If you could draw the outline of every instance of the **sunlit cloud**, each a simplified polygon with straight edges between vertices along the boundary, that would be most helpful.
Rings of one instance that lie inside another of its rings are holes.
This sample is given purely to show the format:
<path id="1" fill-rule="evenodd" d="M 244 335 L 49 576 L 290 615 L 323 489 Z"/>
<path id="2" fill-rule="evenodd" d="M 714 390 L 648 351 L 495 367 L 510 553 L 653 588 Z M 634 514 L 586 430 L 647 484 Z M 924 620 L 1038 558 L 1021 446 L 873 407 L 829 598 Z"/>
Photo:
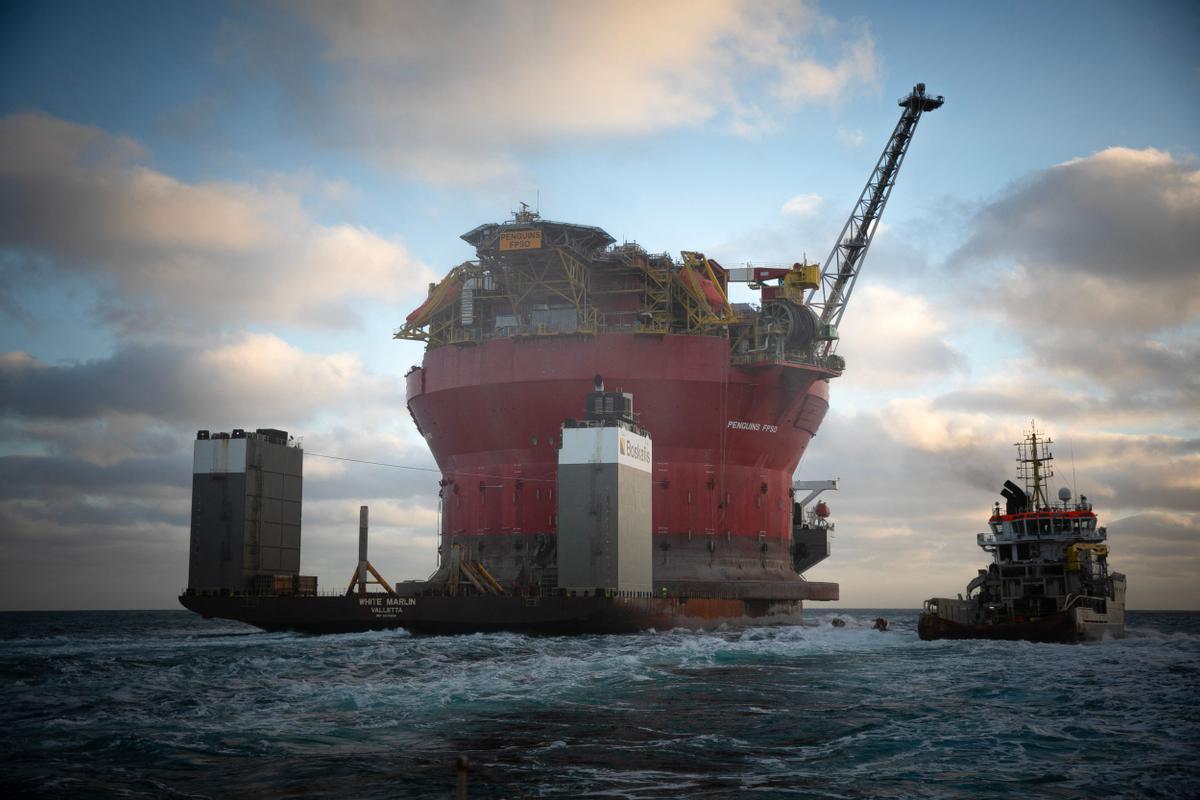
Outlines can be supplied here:
<path id="1" fill-rule="evenodd" d="M 301 125 L 320 141 L 367 154 L 380 163 L 438 184 L 477 184 L 511 177 L 522 168 L 523 153 L 580 137 L 627 137 L 711 124 L 748 139 L 776 129 L 775 113 L 812 103 L 829 104 L 877 82 L 880 69 L 874 41 L 866 30 L 844 28 L 806 2 L 670 1 L 664 2 L 403 4 L 392 3 L 300 4 L 294 10 L 324 46 L 322 52 L 296 47 L 267 28 L 238 31 L 224 47 L 279 81 Z M 305 81 L 317 63 L 338 75 L 334 82 Z"/>
<path id="2" fill-rule="evenodd" d="M 824 199 L 817 193 L 796 195 L 785 202 L 781 209 L 782 214 L 805 217 L 814 215 L 821 207 Z"/>
<path id="3" fill-rule="evenodd" d="M 213 181 L 189 183 L 145 166 L 145 150 L 132 140 L 42 114 L 17 114 L 0 120 L 0 245 L 11 252 L 8 269 L 31 275 L 49 265 L 62 276 L 92 281 L 100 294 L 99 316 L 127 331 L 224 327 L 246 319 L 316 328 L 347 327 L 357 324 L 356 302 L 417 298 L 435 273 L 409 255 L 402 244 L 358 226 L 319 223 L 309 215 L 299 194 L 280 185 Z"/>

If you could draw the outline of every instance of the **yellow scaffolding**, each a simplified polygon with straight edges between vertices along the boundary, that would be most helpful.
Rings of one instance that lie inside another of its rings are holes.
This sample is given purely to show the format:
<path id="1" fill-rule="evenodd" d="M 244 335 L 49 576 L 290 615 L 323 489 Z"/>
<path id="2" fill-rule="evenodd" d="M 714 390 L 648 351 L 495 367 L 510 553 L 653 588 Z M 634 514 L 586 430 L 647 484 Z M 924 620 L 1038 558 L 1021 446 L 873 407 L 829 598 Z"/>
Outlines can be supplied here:
<path id="1" fill-rule="evenodd" d="M 427 299 L 394 334 L 395 338 L 425 342 L 429 347 L 480 343 L 494 336 L 544 336 L 592 334 L 608 330 L 604 299 L 633 294 L 638 300 L 632 306 L 614 301 L 619 329 L 658 335 L 673 333 L 714 336 L 734 327 L 735 336 L 746 321 L 738 319 L 719 276 L 719 267 L 701 252 L 684 251 L 681 264 L 665 254 L 652 256 L 634 243 L 590 254 L 567 242 L 544 242 L 536 249 L 492 255 L 483 252 L 479 262 L 466 262 L 454 268 L 438 285 L 432 286 Z M 539 317 L 539 309 L 559 310 L 574 309 L 574 326 L 560 316 Z M 497 318 L 512 316 L 501 324 Z"/>

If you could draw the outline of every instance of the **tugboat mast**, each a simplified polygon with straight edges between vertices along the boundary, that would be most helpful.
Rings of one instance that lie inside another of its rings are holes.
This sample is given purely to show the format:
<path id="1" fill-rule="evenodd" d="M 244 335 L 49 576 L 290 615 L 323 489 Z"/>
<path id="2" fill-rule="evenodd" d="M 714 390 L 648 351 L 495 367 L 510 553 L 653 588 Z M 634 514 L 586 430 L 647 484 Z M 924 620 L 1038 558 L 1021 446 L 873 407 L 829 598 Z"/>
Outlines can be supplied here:
<path id="1" fill-rule="evenodd" d="M 1026 482 L 1026 492 L 1031 502 L 1031 511 L 1051 508 L 1046 488 L 1047 480 L 1055 474 L 1050 466 L 1053 456 L 1048 447 L 1054 442 L 1043 434 L 1041 436 L 1041 450 L 1039 451 L 1039 432 L 1031 420 L 1030 431 L 1022 442 L 1016 444 L 1019 453 L 1018 460 L 1018 474 Z"/>

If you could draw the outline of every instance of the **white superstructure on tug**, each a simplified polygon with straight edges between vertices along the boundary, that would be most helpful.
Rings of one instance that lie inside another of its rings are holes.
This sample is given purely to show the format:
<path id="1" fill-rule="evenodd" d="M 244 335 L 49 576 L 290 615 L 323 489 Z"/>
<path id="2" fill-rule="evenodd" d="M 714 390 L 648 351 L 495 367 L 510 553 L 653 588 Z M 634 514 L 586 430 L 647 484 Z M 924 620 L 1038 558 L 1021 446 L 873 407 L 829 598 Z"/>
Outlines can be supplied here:
<path id="1" fill-rule="evenodd" d="M 1053 476 L 1051 442 L 1033 427 L 1018 446 L 1018 472 L 1025 488 L 1007 480 L 1001 493 L 1006 504 L 1003 514 L 997 501 L 986 532 L 977 534 L 977 544 L 992 556 L 992 563 L 967 584 L 965 597 L 927 599 L 917 628 L 921 639 L 979 638 L 1066 642 L 1123 635 L 1126 580 L 1123 574 L 1108 571 L 1107 529 L 1098 526 L 1096 516 L 1084 495 L 1074 502 L 1070 489 L 1060 489 L 1057 503 L 1047 499 L 1047 480 Z"/>

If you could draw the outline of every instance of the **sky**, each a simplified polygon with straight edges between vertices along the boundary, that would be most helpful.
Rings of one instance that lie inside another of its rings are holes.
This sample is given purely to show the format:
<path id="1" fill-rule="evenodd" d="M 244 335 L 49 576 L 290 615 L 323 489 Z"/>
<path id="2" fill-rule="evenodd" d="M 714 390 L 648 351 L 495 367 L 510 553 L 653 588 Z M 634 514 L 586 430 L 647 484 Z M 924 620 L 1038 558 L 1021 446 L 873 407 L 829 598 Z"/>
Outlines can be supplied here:
<path id="1" fill-rule="evenodd" d="M 171 608 L 186 581 L 192 443 L 196 429 L 283 427 L 304 440 L 303 572 L 339 587 L 355 568 L 358 505 L 371 506 L 371 560 L 389 580 L 426 577 L 436 566 L 437 472 L 405 409 L 404 373 L 422 358 L 419 345 L 390 338 L 431 282 L 474 254 L 458 235 L 530 202 L 548 218 L 596 226 L 655 251 L 701 250 L 727 266 L 824 260 L 899 116 L 896 100 L 921 81 L 947 105 L 922 119 L 840 329 L 846 374 L 832 383 L 832 408 L 795 477 L 841 480 L 829 501 L 836 524 L 833 555 L 808 577 L 841 582 L 841 607 L 917 608 L 924 598 L 958 593 L 987 558 L 975 544 L 1031 419 L 1054 437 L 1057 473 L 1050 483 L 1088 496 L 1109 532 L 1112 567 L 1128 575 L 1130 608 L 1200 610 L 1200 5 L 1189 3 L 663 2 L 254 3 L 0 2 L 0 609 Z M 322 454 L 399 465 L 405 470 L 322 458 Z"/>

